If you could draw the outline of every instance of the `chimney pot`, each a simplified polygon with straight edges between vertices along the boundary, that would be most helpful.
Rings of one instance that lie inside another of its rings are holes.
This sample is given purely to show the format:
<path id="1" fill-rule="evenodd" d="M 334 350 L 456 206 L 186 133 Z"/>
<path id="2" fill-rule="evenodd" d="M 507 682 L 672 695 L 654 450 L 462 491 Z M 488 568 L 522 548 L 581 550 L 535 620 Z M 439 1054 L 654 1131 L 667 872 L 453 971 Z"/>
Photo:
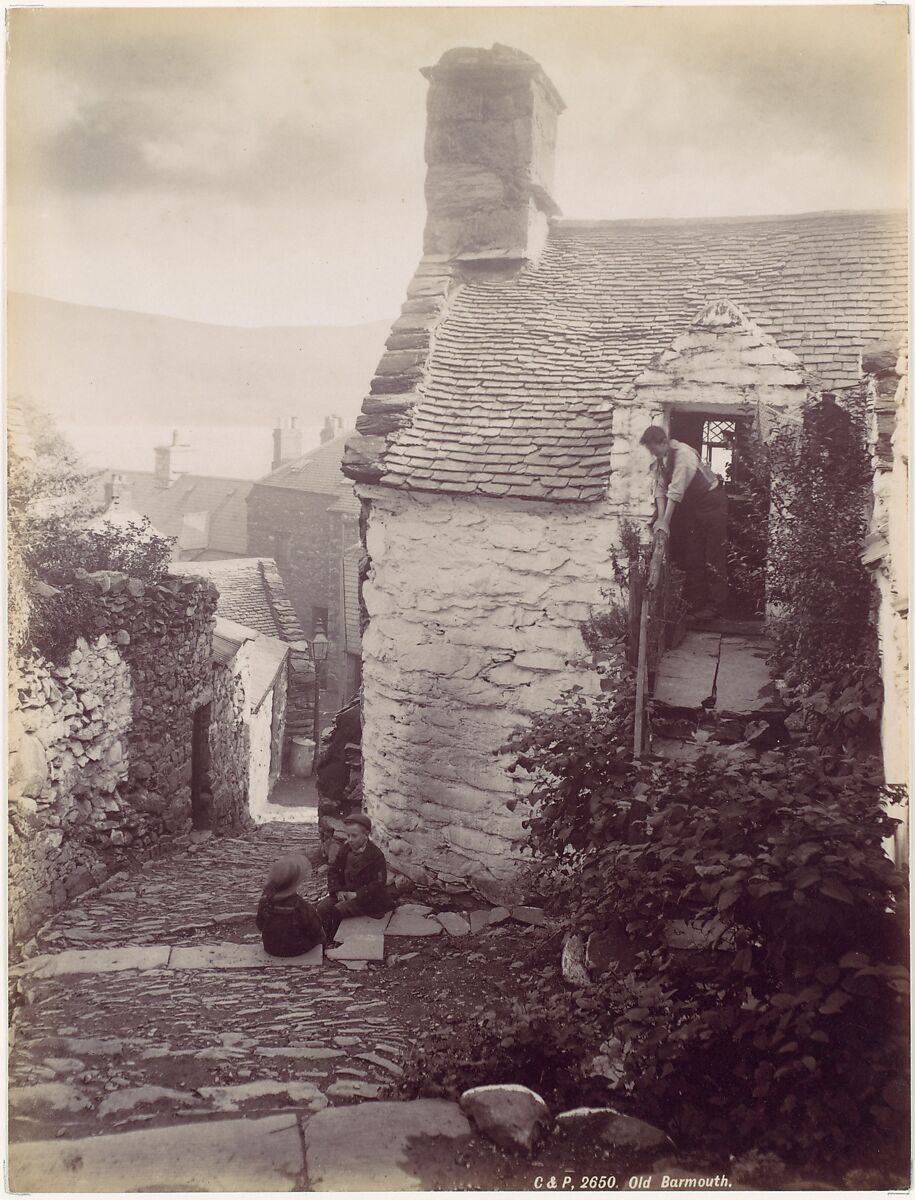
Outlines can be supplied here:
<path id="1" fill-rule="evenodd" d="M 303 438 L 302 431 L 297 428 L 295 417 L 280 418 L 278 425 L 273 431 L 273 457 L 270 471 L 275 471 L 281 466 L 302 456 L 303 450 Z"/>

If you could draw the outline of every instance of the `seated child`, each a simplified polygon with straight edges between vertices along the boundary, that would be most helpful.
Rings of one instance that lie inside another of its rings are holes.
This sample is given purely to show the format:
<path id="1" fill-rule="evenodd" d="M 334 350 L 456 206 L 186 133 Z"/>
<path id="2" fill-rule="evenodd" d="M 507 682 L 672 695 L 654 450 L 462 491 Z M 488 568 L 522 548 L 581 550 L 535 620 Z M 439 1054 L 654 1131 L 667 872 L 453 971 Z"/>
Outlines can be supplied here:
<path id="1" fill-rule="evenodd" d="M 323 926 L 315 906 L 298 895 L 297 888 L 311 873 L 311 866 L 307 859 L 299 856 L 286 856 L 276 861 L 271 868 L 257 909 L 256 924 L 262 936 L 265 951 L 272 956 L 290 957 L 302 954 L 324 941 Z"/>
<path id="2" fill-rule="evenodd" d="M 385 858 L 379 847 L 369 840 L 372 820 L 363 813 L 354 813 L 344 818 L 345 843 L 328 869 L 328 888 L 330 894 L 318 903 L 317 912 L 323 924 L 327 942 L 332 940 L 343 917 L 359 916 L 381 916 L 393 906 L 386 886 L 387 874 Z"/>

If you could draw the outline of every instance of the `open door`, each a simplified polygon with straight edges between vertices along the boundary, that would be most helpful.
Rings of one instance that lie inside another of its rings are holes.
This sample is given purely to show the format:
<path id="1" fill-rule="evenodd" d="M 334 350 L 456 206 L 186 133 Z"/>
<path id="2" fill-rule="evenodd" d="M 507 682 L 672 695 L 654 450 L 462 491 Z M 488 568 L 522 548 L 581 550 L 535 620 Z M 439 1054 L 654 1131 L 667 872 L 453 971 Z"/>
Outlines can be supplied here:
<path id="1" fill-rule="evenodd" d="M 212 827 L 212 795 L 211 788 L 209 735 L 211 711 L 211 704 L 206 704 L 195 710 L 193 717 L 192 747 L 191 812 L 192 825 L 195 830 L 204 830 Z"/>
<path id="2" fill-rule="evenodd" d="M 719 476 L 728 496 L 728 617 L 743 620 L 761 618 L 765 612 L 765 573 L 769 503 L 768 490 L 758 484 L 758 471 L 751 469 L 750 458 L 754 451 L 753 423 L 752 419 L 694 410 L 674 410 L 670 417 L 670 436 L 693 447 L 700 456 Z M 671 530 L 671 559 L 679 568 L 684 568 L 683 543 L 683 527 L 676 512 Z"/>

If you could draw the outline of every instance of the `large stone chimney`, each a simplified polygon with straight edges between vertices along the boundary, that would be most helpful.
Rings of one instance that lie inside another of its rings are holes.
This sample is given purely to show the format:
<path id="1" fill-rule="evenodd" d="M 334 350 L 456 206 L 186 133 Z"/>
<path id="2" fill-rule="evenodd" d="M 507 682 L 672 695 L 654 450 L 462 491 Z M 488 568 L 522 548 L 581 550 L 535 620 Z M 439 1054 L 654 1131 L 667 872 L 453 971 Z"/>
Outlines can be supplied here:
<path id="1" fill-rule="evenodd" d="M 565 105 L 537 62 L 524 53 L 496 44 L 491 50 L 459 48 L 446 52 L 437 65 L 422 70 L 430 81 L 425 155 L 428 168 L 426 183 L 427 219 L 424 242 L 425 253 L 469 260 L 506 259 L 536 259 L 546 239 L 548 219 L 560 211 L 551 197 L 557 117 Z"/>
<path id="2" fill-rule="evenodd" d="M 303 433 L 297 426 L 297 417 L 281 418 L 279 425 L 273 431 L 273 458 L 270 471 L 275 471 L 281 466 L 302 456 L 303 452 Z"/>

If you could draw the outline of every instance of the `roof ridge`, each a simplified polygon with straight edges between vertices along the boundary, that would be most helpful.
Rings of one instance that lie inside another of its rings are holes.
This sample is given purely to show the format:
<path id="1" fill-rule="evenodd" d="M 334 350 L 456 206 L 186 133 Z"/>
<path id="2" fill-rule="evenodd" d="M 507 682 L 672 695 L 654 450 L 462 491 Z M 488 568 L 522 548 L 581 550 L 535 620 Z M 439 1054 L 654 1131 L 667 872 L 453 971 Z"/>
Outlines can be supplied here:
<path id="1" fill-rule="evenodd" d="M 286 471 L 291 467 L 309 460 L 313 460 L 322 452 L 326 451 L 337 443 L 345 443 L 346 438 L 354 431 L 350 428 L 321 443 L 302 454 L 288 460 L 253 482 L 260 483 L 268 482 L 272 477 Z"/>
<path id="2" fill-rule="evenodd" d="M 193 472 L 178 472 L 175 482 L 185 479 L 194 479 L 226 483 L 233 483 L 245 485 L 253 485 L 258 479 L 224 476 L 216 476 Z M 121 468 L 108 466 L 98 469 L 99 474 L 110 472 L 122 475 L 143 476 L 153 480 L 156 476 L 154 471 L 140 470 L 128 468 Z"/>
<path id="3" fill-rule="evenodd" d="M 559 217 L 551 219 L 551 228 L 566 229 L 600 229 L 612 226 L 627 225 L 649 226 L 654 225 L 674 225 L 760 223 L 771 221 L 786 221 L 843 216 L 908 216 L 905 208 L 884 208 L 880 209 L 857 209 L 815 210 L 793 213 L 713 215 L 700 215 L 684 217 L 661 216 L 651 217 L 587 218 L 571 218 Z"/>

